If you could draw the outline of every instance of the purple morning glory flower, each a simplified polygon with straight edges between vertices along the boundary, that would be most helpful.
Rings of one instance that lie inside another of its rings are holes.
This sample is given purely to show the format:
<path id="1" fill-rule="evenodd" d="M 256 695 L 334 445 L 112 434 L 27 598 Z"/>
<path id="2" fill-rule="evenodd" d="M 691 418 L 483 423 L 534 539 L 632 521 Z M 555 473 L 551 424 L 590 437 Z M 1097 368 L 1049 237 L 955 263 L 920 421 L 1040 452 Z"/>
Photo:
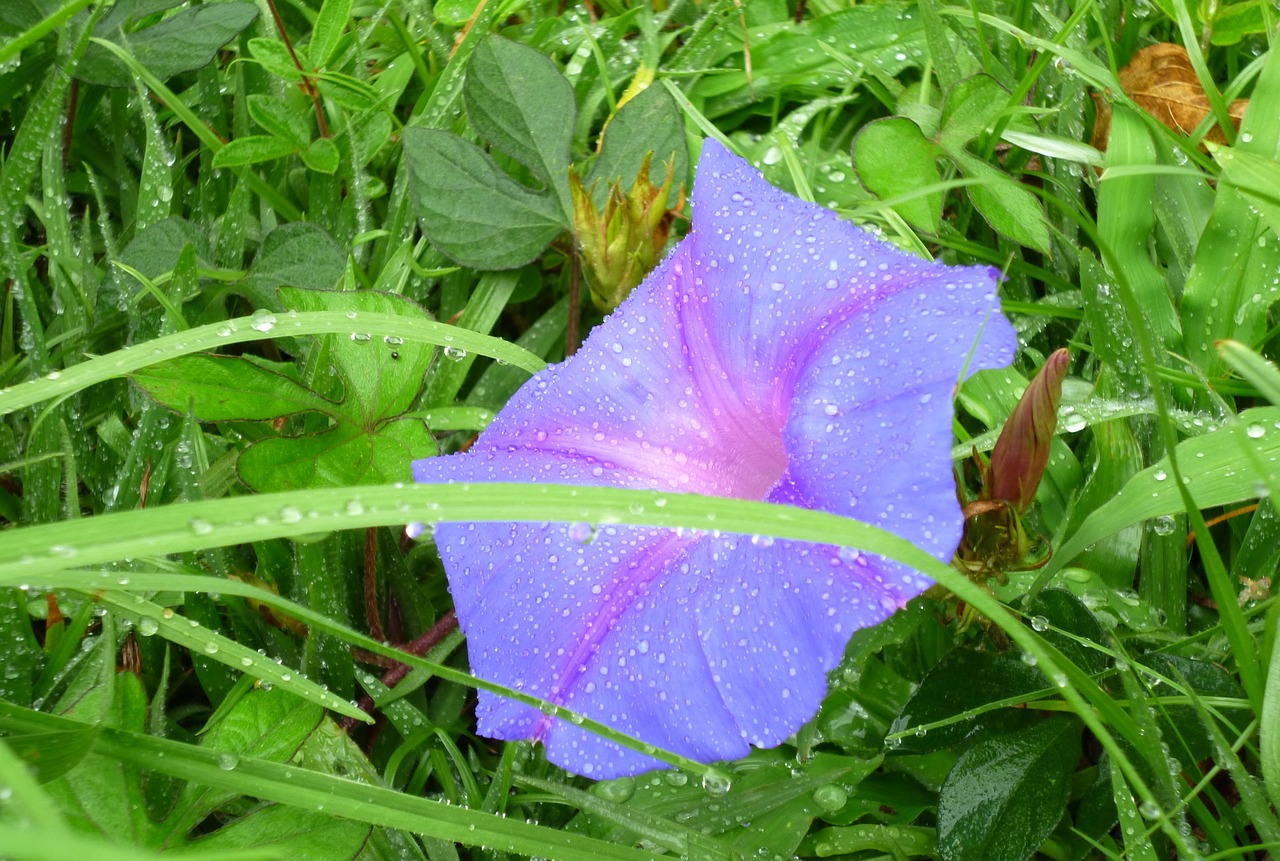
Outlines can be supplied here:
<path id="1" fill-rule="evenodd" d="M 953 390 L 963 373 L 1010 363 L 1017 346 L 1013 329 L 998 311 L 995 270 L 933 264 L 898 251 L 823 209 L 769 186 L 758 173 L 714 141 L 706 141 L 694 188 L 692 231 L 616 312 L 595 329 L 574 358 L 540 372 L 516 394 L 466 454 L 414 462 L 418 482 L 518 481 L 639 488 L 774 501 L 837 513 L 878 525 L 949 561 L 963 530 L 950 459 Z M 931 584 L 924 576 L 891 560 L 829 546 L 629 526 L 484 522 L 439 525 L 435 533 L 476 675 L 583 713 L 647 742 L 702 762 L 730 759 L 783 741 L 815 713 L 851 633 L 883 620 Z M 480 734 L 496 738 L 542 740 L 550 760 L 582 775 L 611 779 L 663 764 L 524 705 L 481 691 L 477 710 Z"/>

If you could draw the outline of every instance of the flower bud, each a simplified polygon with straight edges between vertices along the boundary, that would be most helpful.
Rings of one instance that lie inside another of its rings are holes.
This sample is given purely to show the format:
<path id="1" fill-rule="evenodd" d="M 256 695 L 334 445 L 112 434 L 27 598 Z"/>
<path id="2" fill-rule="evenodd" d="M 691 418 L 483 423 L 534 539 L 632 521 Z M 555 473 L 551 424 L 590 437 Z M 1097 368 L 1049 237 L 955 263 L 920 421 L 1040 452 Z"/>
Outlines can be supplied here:
<path id="1" fill-rule="evenodd" d="M 1004 425 L 991 456 L 984 483 L 981 499 L 1005 501 L 1019 512 L 1025 511 L 1032 503 L 1047 463 L 1056 426 L 1062 386 L 1070 361 L 1070 353 L 1065 349 L 1059 349 L 1050 356 L 1025 391 Z"/>
<path id="2" fill-rule="evenodd" d="M 611 183 L 603 214 L 596 209 L 591 190 L 585 187 L 575 173 L 570 173 L 575 235 L 593 301 L 597 308 L 607 313 L 617 307 L 644 278 L 657 262 L 669 236 L 672 219 L 684 208 L 684 192 L 681 186 L 675 208 L 667 209 L 673 181 L 674 161 L 668 161 L 665 180 L 661 186 L 655 186 L 649 178 L 651 151 L 645 158 L 630 190 L 624 193 L 620 182 Z"/>

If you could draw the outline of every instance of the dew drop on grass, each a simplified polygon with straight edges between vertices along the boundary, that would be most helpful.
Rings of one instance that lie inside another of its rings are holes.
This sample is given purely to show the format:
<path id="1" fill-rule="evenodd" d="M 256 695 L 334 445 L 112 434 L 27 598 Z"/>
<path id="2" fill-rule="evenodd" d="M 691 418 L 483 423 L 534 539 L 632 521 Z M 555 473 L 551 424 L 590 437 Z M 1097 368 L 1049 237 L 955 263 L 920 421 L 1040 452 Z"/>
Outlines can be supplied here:
<path id="1" fill-rule="evenodd" d="M 1255 439 L 1262 438 L 1265 434 L 1265 427 L 1259 423 L 1251 423 L 1246 430 L 1248 437 Z"/>
<path id="2" fill-rule="evenodd" d="M 714 772 L 709 772 L 703 775 L 702 784 L 702 788 L 707 795 L 713 798 L 717 798 L 722 797 L 728 793 L 731 787 L 731 781 L 727 776 Z"/>
<path id="3" fill-rule="evenodd" d="M 264 309 L 259 309 L 254 311 L 250 318 L 250 327 L 255 330 L 263 333 L 272 331 L 277 321 L 276 315 Z"/>
<path id="4" fill-rule="evenodd" d="M 1163 469 L 1158 469 L 1153 475 L 1154 481 L 1160 482 L 1165 481 L 1168 477 L 1168 473 Z"/>
<path id="5" fill-rule="evenodd" d="M 1176 520 L 1171 516 L 1165 515 L 1156 518 L 1153 523 L 1153 530 L 1157 535 L 1164 536 L 1172 534 L 1176 528 Z"/>
<path id="6" fill-rule="evenodd" d="M 159 622 L 155 618 L 144 616 L 138 620 L 136 627 L 137 632 L 142 636 L 147 637 L 154 635 L 159 630 Z"/>
<path id="7" fill-rule="evenodd" d="M 634 795 L 636 787 L 635 779 L 631 777 L 624 777 L 619 779 L 596 783 L 592 788 L 592 793 L 605 800 L 615 803 L 624 803 Z"/>
<path id="8" fill-rule="evenodd" d="M 467 352 L 463 349 L 450 346 L 446 346 L 443 350 L 444 357 L 455 362 L 463 360 L 467 357 Z"/>
<path id="9" fill-rule="evenodd" d="M 668 785 L 674 787 L 682 787 L 688 784 L 688 774 L 682 771 L 672 770 L 663 773 L 663 781 Z"/>
<path id="10" fill-rule="evenodd" d="M 206 654 L 212 655 L 217 654 L 219 650 L 219 646 L 217 642 L 212 640 L 205 643 L 203 648 Z"/>
<path id="11" fill-rule="evenodd" d="M 214 531 L 214 526 L 208 521 L 201 518 L 192 518 L 189 522 L 189 526 L 192 532 L 197 535 L 208 535 Z"/>
<path id="12" fill-rule="evenodd" d="M 219 768 L 225 771 L 233 771 L 239 763 L 238 756 L 232 753 L 225 752 L 218 754 L 217 759 Z"/>
<path id="13" fill-rule="evenodd" d="M 1042 633 L 1048 630 L 1050 626 L 1049 620 L 1045 617 L 1041 615 L 1031 616 L 1029 621 L 1031 628 L 1037 632 Z"/>
<path id="14" fill-rule="evenodd" d="M 816 788 L 813 792 L 813 802 L 823 810 L 829 813 L 837 812 L 844 806 L 848 799 L 848 793 L 841 787 L 832 783 Z"/>

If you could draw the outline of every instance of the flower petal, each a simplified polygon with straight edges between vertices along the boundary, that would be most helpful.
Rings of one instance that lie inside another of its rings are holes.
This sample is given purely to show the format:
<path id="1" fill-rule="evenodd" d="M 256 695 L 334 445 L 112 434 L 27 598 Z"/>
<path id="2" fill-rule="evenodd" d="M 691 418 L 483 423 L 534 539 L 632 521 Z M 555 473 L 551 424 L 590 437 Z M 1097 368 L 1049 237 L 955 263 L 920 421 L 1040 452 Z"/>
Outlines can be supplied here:
<path id="1" fill-rule="evenodd" d="M 825 670 L 835 667 L 853 630 L 880 622 L 930 583 L 917 573 L 873 556 L 800 543 L 623 526 L 602 526 L 590 537 L 574 526 L 476 523 L 439 525 L 435 534 L 443 557 L 451 561 L 451 583 L 459 620 L 467 632 L 473 672 L 586 714 L 659 747 L 705 762 L 745 756 L 751 744 L 773 747 L 816 712 L 826 688 Z M 550 760 L 587 776 L 605 779 L 662 766 L 658 760 L 619 746 L 527 706 L 481 692 L 478 713 L 480 734 L 498 738 L 543 740 Z"/>
<path id="2" fill-rule="evenodd" d="M 954 550 L 962 525 L 949 460 L 952 391 L 964 373 L 1009 362 L 1017 346 L 1012 328 L 998 312 L 994 270 L 930 264 L 885 245 L 826 211 L 775 190 L 742 161 L 709 140 L 694 185 L 693 231 L 567 363 L 544 370 L 519 391 L 466 455 L 415 462 L 418 481 L 521 481 L 637 487 L 786 502 L 857 517 L 901 534 L 945 561 Z M 748 744 L 776 745 L 814 713 L 851 632 L 880 621 L 930 584 L 922 575 L 889 560 L 816 545 L 625 526 L 601 526 L 590 541 L 581 528 L 563 524 L 441 524 L 436 535 L 477 675 L 581 712 L 655 745 L 704 761 L 744 755 Z M 657 761 L 512 701 L 480 693 L 480 732 L 500 738 L 541 738 L 552 761 L 592 777 L 611 777 L 657 766 Z"/>

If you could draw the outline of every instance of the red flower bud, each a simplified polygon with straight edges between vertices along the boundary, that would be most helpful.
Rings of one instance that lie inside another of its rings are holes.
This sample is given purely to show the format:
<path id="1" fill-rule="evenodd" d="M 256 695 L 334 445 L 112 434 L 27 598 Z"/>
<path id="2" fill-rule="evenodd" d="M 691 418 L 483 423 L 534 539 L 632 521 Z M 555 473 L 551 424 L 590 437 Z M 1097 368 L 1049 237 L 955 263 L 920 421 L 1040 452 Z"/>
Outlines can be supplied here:
<path id="1" fill-rule="evenodd" d="M 1070 361 L 1069 350 L 1059 349 L 1050 356 L 1025 391 L 1004 425 L 991 456 L 984 483 L 981 499 L 1006 501 L 1020 513 L 1031 505 L 1048 461 L 1050 449 L 1056 426 L 1062 386 Z"/>

